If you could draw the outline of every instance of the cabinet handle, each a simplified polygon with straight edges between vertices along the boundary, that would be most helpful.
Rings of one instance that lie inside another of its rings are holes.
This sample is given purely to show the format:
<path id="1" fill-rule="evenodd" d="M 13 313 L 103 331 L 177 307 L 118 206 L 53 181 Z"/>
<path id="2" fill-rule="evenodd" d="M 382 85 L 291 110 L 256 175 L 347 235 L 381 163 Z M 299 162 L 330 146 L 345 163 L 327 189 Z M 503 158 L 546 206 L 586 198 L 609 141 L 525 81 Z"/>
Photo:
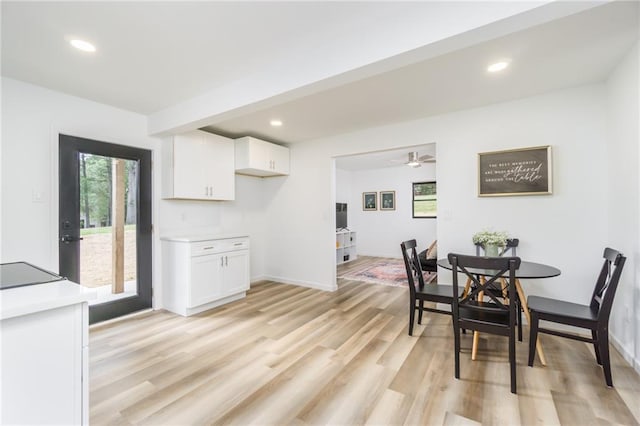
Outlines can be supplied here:
<path id="1" fill-rule="evenodd" d="M 203 250 L 209 250 L 215 248 L 212 246 L 208 246 L 210 247 L 204 247 Z"/>
<path id="2" fill-rule="evenodd" d="M 225 256 L 225 266 L 228 266 L 228 258 L 229 257 Z"/>
<path id="3" fill-rule="evenodd" d="M 209 193 L 208 192 L 208 187 L 205 186 L 205 197 L 208 197 Z"/>
<path id="4" fill-rule="evenodd" d="M 223 267 L 224 265 L 224 257 L 221 256 L 221 265 L 219 266 Z"/>

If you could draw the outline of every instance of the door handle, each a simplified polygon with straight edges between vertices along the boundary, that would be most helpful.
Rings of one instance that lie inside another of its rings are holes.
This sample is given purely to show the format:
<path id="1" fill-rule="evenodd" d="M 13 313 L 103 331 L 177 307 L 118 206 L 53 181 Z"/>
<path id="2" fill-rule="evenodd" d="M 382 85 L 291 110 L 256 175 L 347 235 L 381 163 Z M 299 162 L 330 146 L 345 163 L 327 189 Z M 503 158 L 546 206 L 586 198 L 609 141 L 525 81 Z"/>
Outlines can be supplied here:
<path id="1" fill-rule="evenodd" d="M 65 243 L 67 244 L 71 242 L 83 240 L 83 238 L 81 237 L 74 237 L 70 235 L 66 234 L 60 238 L 60 241 Z"/>

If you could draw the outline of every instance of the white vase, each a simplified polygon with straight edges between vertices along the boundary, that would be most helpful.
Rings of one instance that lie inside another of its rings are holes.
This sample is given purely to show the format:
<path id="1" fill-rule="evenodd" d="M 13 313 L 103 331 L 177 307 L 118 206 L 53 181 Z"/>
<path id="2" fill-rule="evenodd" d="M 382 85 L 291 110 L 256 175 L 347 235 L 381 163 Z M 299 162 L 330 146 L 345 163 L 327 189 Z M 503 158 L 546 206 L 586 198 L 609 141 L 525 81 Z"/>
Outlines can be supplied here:
<path id="1" fill-rule="evenodd" d="M 498 257 L 500 252 L 500 246 L 491 244 L 485 244 L 484 246 L 485 256 L 490 257 Z"/>

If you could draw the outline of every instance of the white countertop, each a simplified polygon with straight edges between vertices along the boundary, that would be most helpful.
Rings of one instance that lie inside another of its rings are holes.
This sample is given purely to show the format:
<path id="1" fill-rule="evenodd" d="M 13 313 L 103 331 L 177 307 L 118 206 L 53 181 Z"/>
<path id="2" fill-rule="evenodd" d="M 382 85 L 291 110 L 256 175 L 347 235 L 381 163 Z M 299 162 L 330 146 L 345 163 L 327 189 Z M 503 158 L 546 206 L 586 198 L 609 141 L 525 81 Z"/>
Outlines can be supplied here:
<path id="1" fill-rule="evenodd" d="M 162 236 L 160 238 L 161 240 L 177 242 L 194 242 L 214 240 L 228 239 L 239 238 L 248 238 L 249 235 L 241 233 L 203 233 L 201 234 L 168 235 Z"/>
<path id="2" fill-rule="evenodd" d="M 95 290 L 86 288 L 67 280 L 53 282 L 6 289 L 0 290 L 0 320 L 6 319 L 70 305 L 89 301 L 97 297 Z"/>

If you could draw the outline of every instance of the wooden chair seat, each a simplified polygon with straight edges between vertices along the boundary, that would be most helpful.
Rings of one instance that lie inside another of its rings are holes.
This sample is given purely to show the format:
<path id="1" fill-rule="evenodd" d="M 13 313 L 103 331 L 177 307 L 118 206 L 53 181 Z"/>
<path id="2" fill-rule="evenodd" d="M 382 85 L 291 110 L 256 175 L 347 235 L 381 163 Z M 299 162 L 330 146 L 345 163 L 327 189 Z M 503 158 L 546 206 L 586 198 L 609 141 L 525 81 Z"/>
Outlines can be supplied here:
<path id="1" fill-rule="evenodd" d="M 481 306 L 487 310 L 479 311 L 475 309 L 471 309 L 460 306 L 460 317 L 459 321 L 461 325 L 477 331 L 482 331 L 483 325 L 486 325 L 497 328 L 501 326 L 505 327 L 505 335 L 508 335 L 509 319 L 509 313 L 498 307 L 492 308 L 490 303 L 484 302 Z M 478 306 L 477 302 L 470 302 L 468 306 Z M 495 334 L 501 334 L 499 331 L 493 332 Z"/>
<path id="2" fill-rule="evenodd" d="M 539 319 L 546 320 L 550 319 L 556 322 L 568 324 L 572 324 L 577 320 L 591 321 L 595 323 L 598 319 L 598 311 L 592 308 L 588 305 L 584 305 L 558 300 L 537 296 L 528 296 L 527 301 L 530 310 L 538 311 Z"/>
<path id="3" fill-rule="evenodd" d="M 453 287 L 450 285 L 432 284 L 425 284 L 423 288 L 416 288 L 416 298 L 438 303 L 451 304 L 453 296 Z M 459 286 L 459 292 L 462 293 L 464 289 Z"/>

